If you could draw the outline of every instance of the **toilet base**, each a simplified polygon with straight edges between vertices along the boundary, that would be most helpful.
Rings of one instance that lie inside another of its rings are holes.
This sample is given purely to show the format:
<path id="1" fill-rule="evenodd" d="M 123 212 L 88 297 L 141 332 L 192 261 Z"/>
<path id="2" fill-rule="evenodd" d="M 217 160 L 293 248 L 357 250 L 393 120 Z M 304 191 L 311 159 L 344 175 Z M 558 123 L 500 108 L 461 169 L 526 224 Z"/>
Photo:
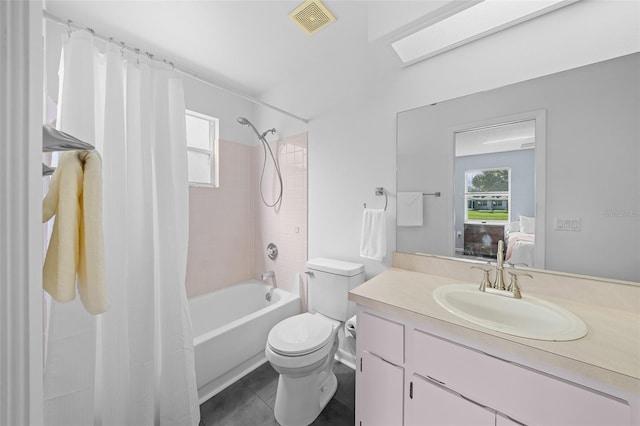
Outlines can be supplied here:
<path id="1" fill-rule="evenodd" d="M 274 412 L 275 418 L 281 426 L 305 426 L 311 424 L 318 416 L 334 395 L 337 388 L 337 378 L 330 368 L 328 372 L 324 371 L 301 377 L 293 377 L 285 375 L 280 375 L 278 382 Z"/>

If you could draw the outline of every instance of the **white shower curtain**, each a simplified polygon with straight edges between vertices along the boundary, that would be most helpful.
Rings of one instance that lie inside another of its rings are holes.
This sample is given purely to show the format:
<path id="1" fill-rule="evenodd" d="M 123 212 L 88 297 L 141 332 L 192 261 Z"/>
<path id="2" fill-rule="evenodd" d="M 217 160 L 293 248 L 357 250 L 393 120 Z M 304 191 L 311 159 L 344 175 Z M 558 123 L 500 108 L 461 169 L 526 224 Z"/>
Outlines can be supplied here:
<path id="1" fill-rule="evenodd" d="M 98 51 L 89 32 L 77 31 L 63 41 L 58 112 L 58 128 L 95 145 L 103 158 L 103 189 L 105 256 L 105 281 L 111 309 L 96 317 L 87 313 L 79 300 L 64 304 L 52 302 L 44 382 L 44 414 L 46 425 L 198 425 L 199 409 L 195 377 L 192 332 L 185 287 L 188 234 L 188 193 L 183 86 L 181 78 L 169 68 L 141 57 L 125 60 L 118 46 L 109 44 L 104 55 Z"/>

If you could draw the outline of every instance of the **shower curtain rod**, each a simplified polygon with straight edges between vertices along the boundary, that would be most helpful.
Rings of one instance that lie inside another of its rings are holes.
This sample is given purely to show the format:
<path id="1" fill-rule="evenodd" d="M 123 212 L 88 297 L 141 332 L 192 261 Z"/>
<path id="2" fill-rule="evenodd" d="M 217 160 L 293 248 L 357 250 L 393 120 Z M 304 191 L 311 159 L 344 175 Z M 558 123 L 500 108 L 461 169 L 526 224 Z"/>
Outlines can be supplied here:
<path id="1" fill-rule="evenodd" d="M 162 62 L 172 67 L 175 71 L 192 78 L 202 83 L 257 104 L 281 113 L 307 124 L 309 120 L 298 116 L 268 103 L 259 100 L 251 96 L 236 90 L 225 87 L 207 80 L 199 76 L 195 73 L 175 66 L 174 63 L 166 60 L 155 59 L 154 55 L 148 52 L 143 53 L 139 50 L 128 46 L 123 42 L 117 42 L 112 38 L 106 37 L 98 34 L 92 29 L 88 27 L 83 27 L 70 20 L 65 20 L 44 9 L 42 9 L 43 19 L 48 19 L 61 25 L 78 30 L 87 31 L 91 33 L 93 37 L 97 38 L 107 43 L 115 43 L 125 50 L 137 55 L 142 54 L 147 56 L 152 60 L 156 62 Z"/>

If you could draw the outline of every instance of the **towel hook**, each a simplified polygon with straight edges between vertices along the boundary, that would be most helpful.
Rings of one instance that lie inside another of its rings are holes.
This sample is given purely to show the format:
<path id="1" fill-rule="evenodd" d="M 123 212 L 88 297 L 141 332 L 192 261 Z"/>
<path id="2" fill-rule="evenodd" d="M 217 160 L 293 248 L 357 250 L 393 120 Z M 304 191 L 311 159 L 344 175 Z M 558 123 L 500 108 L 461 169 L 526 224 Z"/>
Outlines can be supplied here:
<path id="1" fill-rule="evenodd" d="M 376 196 L 380 196 L 384 195 L 385 197 L 385 202 L 384 211 L 388 210 L 387 209 L 388 202 L 388 198 L 386 192 L 385 192 L 383 187 L 376 187 L 375 190 L 375 194 Z M 367 203 L 363 203 L 365 209 L 367 207 L 366 204 Z"/>

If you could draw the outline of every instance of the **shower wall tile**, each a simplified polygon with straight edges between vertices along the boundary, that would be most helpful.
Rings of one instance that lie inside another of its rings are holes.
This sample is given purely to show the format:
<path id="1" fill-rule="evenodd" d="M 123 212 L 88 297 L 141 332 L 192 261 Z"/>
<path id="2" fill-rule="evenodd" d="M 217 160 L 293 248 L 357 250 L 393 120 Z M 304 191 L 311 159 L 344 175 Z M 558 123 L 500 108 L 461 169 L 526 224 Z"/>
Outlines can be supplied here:
<path id="1" fill-rule="evenodd" d="M 300 295 L 303 302 L 303 309 L 306 309 L 306 278 L 304 274 L 307 257 L 307 170 L 306 166 L 307 134 L 303 133 L 277 141 L 278 159 L 282 175 L 284 189 L 283 198 L 279 209 L 269 208 L 263 205 L 260 196 L 258 182 L 263 160 L 262 147 L 254 147 L 254 171 L 256 175 L 254 188 L 255 222 L 255 253 L 254 257 L 256 278 L 264 271 L 273 270 L 276 274 L 276 282 L 279 287 Z M 275 199 L 277 187 L 275 171 L 267 165 L 263 186 L 267 200 Z M 266 247 L 269 242 L 273 242 L 279 246 L 279 255 L 274 261 L 266 257 Z"/>
<path id="2" fill-rule="evenodd" d="M 190 188 L 190 235 L 187 271 L 187 295 L 191 297 L 210 292 L 250 278 L 259 279 L 261 273 L 270 270 L 275 272 L 275 284 L 279 287 L 300 295 L 305 311 L 307 294 L 305 268 L 307 257 L 307 133 L 271 142 L 280 164 L 284 187 L 283 200 L 277 210 L 263 205 L 259 190 L 259 185 L 263 161 L 263 150 L 261 146 L 248 146 L 224 140 L 220 140 L 220 188 Z M 273 165 L 268 160 L 262 185 L 267 202 L 273 202 L 276 198 L 279 185 Z M 279 256 L 274 261 L 267 257 L 266 248 L 271 241 L 279 247 Z"/>
<path id="3" fill-rule="evenodd" d="M 190 187 L 190 227 L 186 285 L 188 297 L 192 297 L 219 289 L 253 277 L 253 226 L 252 147 L 220 139 L 219 146 L 220 163 L 219 168 L 220 188 Z"/>

